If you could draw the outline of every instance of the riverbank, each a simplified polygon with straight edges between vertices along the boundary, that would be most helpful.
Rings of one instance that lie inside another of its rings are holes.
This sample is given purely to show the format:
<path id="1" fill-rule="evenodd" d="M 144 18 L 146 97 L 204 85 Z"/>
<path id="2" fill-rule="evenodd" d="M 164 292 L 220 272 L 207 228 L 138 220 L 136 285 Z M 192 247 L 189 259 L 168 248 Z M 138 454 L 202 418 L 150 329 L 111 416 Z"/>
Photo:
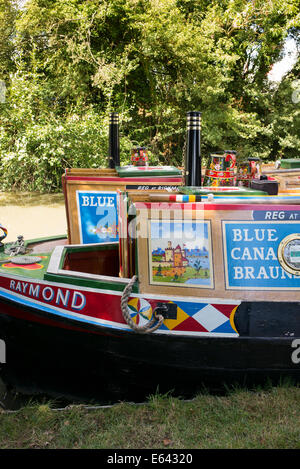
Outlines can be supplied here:
<path id="1" fill-rule="evenodd" d="M 74 406 L 61 410 L 51 408 L 51 403 L 28 405 L 19 411 L 8 413 L 0 410 L 0 449 L 22 449 L 26 448 L 51 449 L 164 449 L 300 449 L 300 430 L 299 426 L 300 410 L 299 404 L 300 396 L 300 388 L 288 385 L 264 389 L 258 389 L 254 392 L 241 389 L 231 392 L 225 396 L 215 396 L 208 394 L 199 395 L 191 401 L 183 401 L 179 399 L 163 396 L 151 396 L 146 404 L 120 403 L 114 406 L 105 408 Z"/>
<path id="2" fill-rule="evenodd" d="M 43 237 L 59 235 L 67 233 L 67 228 L 66 215 L 64 203 L 64 198 L 62 194 L 55 194 L 25 193 L 14 192 L 8 193 L 4 192 L 0 192 L 0 222 L 8 231 L 8 235 L 4 242 L 12 242 L 16 240 L 18 235 L 23 235 L 25 239 L 31 239 Z"/>

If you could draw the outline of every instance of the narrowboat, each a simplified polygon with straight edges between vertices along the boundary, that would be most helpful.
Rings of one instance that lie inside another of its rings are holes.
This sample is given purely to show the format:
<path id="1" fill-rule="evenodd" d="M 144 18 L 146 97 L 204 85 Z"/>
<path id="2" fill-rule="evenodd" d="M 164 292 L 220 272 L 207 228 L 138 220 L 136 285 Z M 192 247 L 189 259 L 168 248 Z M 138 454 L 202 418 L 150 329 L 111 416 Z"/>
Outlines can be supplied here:
<path id="1" fill-rule="evenodd" d="M 111 114 L 109 137 L 109 168 L 66 170 L 63 179 L 68 235 L 44 239 L 24 240 L 21 235 L 14 243 L 4 243 L 7 231 L 3 220 L 0 254 L 0 377 L 7 386 L 20 392 L 91 401 L 112 402 L 126 399 L 139 401 L 156 392 L 190 397 L 205 386 L 218 388 L 225 384 L 251 384 L 284 379 L 299 381 L 300 372 L 300 192 L 293 167 L 293 184 L 282 184 L 282 169 L 263 170 L 253 158 L 237 165 L 236 152 L 227 150 L 213 154 L 204 172 L 201 162 L 200 140 L 201 112 L 192 111 L 187 116 L 186 162 L 184 168 L 148 166 L 146 148 L 133 148 L 131 164 L 120 167 L 117 114 Z"/>

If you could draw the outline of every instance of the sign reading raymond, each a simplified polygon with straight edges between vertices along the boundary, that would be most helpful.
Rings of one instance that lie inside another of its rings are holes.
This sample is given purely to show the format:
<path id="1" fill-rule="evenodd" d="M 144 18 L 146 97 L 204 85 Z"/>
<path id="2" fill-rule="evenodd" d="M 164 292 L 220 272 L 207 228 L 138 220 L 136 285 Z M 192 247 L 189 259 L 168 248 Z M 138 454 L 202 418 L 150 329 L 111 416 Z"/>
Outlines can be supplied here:
<path id="1" fill-rule="evenodd" d="M 299 289 L 300 283 L 299 274 L 295 275 L 283 268 L 278 258 L 278 254 L 281 242 L 286 238 L 292 235 L 300 232 L 300 223 L 295 221 L 270 222 L 248 221 L 241 222 L 233 221 L 223 222 L 223 233 L 225 265 L 226 289 L 250 289 L 254 290 L 263 289 L 277 290 L 294 289 Z"/>
<path id="2" fill-rule="evenodd" d="M 93 191 L 77 191 L 76 194 L 77 198 L 78 216 L 79 220 L 80 238 L 81 243 L 86 244 L 108 242 L 118 242 L 118 226 L 117 203 L 117 192 Z"/>

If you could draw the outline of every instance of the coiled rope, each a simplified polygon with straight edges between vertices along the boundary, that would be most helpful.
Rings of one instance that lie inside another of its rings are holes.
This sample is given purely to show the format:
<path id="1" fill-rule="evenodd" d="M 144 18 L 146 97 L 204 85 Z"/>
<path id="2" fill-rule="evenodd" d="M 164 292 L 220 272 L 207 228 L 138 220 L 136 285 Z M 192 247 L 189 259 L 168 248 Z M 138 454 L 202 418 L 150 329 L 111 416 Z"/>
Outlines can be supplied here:
<path id="1" fill-rule="evenodd" d="M 121 302 L 121 308 L 123 316 L 128 325 L 135 331 L 139 333 L 150 333 L 156 330 L 162 325 L 164 318 L 161 314 L 155 314 L 155 308 L 153 311 L 153 318 L 147 323 L 143 326 L 138 326 L 133 320 L 130 315 L 128 308 L 128 300 L 131 294 L 133 286 L 137 279 L 137 276 L 133 276 L 129 283 L 125 288 L 122 295 Z"/>

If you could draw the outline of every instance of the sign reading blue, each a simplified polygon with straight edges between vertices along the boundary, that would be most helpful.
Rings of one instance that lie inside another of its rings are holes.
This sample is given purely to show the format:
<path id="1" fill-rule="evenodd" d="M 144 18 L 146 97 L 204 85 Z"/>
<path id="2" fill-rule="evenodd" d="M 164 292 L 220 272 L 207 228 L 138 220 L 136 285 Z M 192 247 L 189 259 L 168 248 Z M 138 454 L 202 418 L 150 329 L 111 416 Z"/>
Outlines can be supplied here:
<path id="1" fill-rule="evenodd" d="M 81 243 L 85 244 L 109 242 L 115 242 L 119 240 L 118 233 L 117 195 L 117 192 L 91 191 L 76 191 L 77 199 L 79 226 L 80 232 Z"/>
<path id="2" fill-rule="evenodd" d="M 300 287 L 300 281 L 299 276 L 295 276 L 284 269 L 279 262 L 278 257 L 278 249 L 279 245 L 284 238 L 294 233 L 300 233 L 300 222 L 257 222 L 233 222 L 223 222 L 223 228 L 225 260 L 226 288 L 231 289 L 295 289 Z"/>

